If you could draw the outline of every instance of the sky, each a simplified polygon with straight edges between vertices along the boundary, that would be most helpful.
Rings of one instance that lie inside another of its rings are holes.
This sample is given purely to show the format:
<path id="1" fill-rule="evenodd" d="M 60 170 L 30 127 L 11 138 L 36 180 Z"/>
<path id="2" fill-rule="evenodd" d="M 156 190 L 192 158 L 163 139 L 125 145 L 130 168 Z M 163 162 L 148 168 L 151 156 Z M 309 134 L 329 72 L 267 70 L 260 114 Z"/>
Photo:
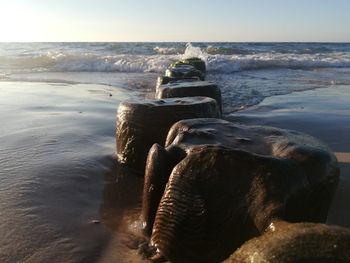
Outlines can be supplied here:
<path id="1" fill-rule="evenodd" d="M 0 42 L 45 41 L 114 41 L 118 42 L 145 41 L 151 42 L 168 41 L 198 42 L 203 41 L 256 42 L 264 41 L 271 42 L 298 41 L 315 42 L 350 42 L 350 0 L 192 0 L 77 0 L 0 0 Z"/>

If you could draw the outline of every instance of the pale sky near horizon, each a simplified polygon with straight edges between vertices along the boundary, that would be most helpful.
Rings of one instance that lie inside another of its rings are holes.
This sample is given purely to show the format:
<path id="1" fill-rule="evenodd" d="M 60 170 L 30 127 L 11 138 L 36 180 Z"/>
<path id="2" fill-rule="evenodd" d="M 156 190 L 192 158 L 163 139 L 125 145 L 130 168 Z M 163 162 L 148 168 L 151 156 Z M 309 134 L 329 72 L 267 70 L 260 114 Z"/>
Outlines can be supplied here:
<path id="1" fill-rule="evenodd" d="M 163 41 L 230 41 L 234 42 L 257 41 L 281 41 L 350 42 L 350 0 L 217 0 L 213 1 L 199 0 L 101 0 L 97 1 L 89 0 L 0 0 L 0 42 L 35 41 Z"/>

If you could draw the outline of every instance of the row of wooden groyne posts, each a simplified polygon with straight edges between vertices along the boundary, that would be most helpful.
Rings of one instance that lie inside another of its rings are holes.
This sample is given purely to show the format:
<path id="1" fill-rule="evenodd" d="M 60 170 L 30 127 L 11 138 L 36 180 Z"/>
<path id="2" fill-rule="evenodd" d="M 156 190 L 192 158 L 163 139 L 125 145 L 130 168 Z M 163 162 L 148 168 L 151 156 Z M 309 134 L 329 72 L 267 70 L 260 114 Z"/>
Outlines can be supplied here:
<path id="1" fill-rule="evenodd" d="M 217 118 L 221 117 L 222 110 L 221 101 L 221 92 L 218 86 L 212 82 L 204 81 L 206 73 L 206 69 L 205 62 L 197 58 L 191 58 L 186 60 L 176 62 L 167 69 L 164 76 L 159 77 L 157 81 L 154 100 L 137 100 L 125 101 L 119 106 L 117 118 L 117 157 L 120 162 L 140 173 L 144 173 L 147 155 L 153 144 L 157 143 L 164 146 L 167 134 L 171 126 L 178 121 L 185 119 L 198 118 Z"/>
<path id="2" fill-rule="evenodd" d="M 350 262 L 350 230 L 343 228 L 325 225 L 329 208 L 339 180 L 339 170 L 335 156 L 322 142 L 305 134 L 268 127 L 248 126 L 223 120 L 221 91 L 215 83 L 206 80 L 206 63 L 199 58 L 189 58 L 173 63 L 157 81 L 154 99 L 124 101 L 118 108 L 116 131 L 117 157 L 119 163 L 131 170 L 145 176 L 142 211 L 143 230 L 149 241 L 147 256 L 154 261 L 187 262 L 283 262 Z"/>

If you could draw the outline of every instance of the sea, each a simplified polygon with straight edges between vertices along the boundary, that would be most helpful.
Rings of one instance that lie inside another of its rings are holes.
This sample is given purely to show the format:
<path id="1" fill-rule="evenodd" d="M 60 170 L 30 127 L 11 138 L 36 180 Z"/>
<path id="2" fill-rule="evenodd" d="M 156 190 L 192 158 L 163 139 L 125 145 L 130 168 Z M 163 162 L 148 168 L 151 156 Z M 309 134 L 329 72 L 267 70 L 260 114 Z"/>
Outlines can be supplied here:
<path id="1" fill-rule="evenodd" d="M 261 102 L 264 98 L 304 90 L 327 87 L 350 83 L 350 43 L 0 43 L 0 80 L 51 82 L 90 83 L 122 87 L 131 90 L 143 92 L 152 92 L 156 76 L 162 75 L 167 67 L 173 62 L 180 59 L 190 57 L 199 57 L 207 63 L 208 74 L 207 79 L 216 82 L 222 90 L 224 107 L 224 112 L 229 113 Z"/>
<path id="2" fill-rule="evenodd" d="M 222 91 L 224 117 L 236 114 L 275 96 L 305 91 L 309 92 L 323 88 L 335 88 L 344 93 L 343 88 L 350 85 L 350 43 L 0 43 L 0 263 L 41 263 L 54 262 L 75 263 L 146 262 L 138 252 L 138 247 L 141 241 L 139 215 L 141 210 L 143 178 L 129 173 L 117 165 L 115 157 L 115 124 L 118 105 L 125 99 L 153 97 L 157 77 L 163 75 L 168 65 L 177 60 L 190 57 L 201 57 L 207 64 L 207 80 L 214 81 Z M 339 208 L 339 217 L 348 210 Z M 344 194 L 343 204 L 349 199 Z M 319 102 L 315 96 L 314 104 Z"/>

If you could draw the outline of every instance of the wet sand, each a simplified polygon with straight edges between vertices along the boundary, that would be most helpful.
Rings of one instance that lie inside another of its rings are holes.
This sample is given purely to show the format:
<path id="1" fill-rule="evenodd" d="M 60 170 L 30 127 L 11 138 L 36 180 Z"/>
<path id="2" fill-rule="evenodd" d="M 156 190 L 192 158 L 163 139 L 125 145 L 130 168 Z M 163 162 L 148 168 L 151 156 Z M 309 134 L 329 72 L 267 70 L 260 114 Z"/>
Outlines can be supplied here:
<path id="1" fill-rule="evenodd" d="M 338 86 L 334 88 L 318 89 L 267 98 L 263 102 L 258 105 L 231 115 L 226 118 L 232 121 L 237 121 L 245 124 L 258 125 L 265 125 L 304 132 L 313 136 L 326 143 L 335 153 L 338 159 L 340 170 L 340 181 L 329 214 L 327 223 L 332 224 L 350 227 L 350 205 L 348 200 L 350 200 L 350 96 L 350 86 Z"/>
<path id="2" fill-rule="evenodd" d="M 0 82 L 0 121 L 1 125 L 0 140 L 0 263 L 24 262 L 28 263 L 53 262 L 98 262 L 105 258 L 118 258 L 112 262 L 123 262 L 124 254 L 129 252 L 125 247 L 130 244 L 124 242 L 112 248 L 110 244 L 128 238 L 124 233 L 130 225 L 121 223 L 126 218 L 134 219 L 139 213 L 142 180 L 132 176 L 117 183 L 118 171 L 115 161 L 115 119 L 117 107 L 120 102 L 133 96 L 132 92 L 118 88 L 101 85 L 22 82 Z M 123 212 L 130 207 L 129 213 Z M 109 247 L 114 253 L 108 252 Z"/>
<path id="3" fill-rule="evenodd" d="M 115 163 L 115 117 L 118 104 L 123 100 L 135 96 L 132 91 L 103 85 L 20 82 L 0 82 L 0 262 L 23 262 L 27 263 L 48 262 L 98 262 L 102 263 L 117 262 L 144 262 L 134 248 L 138 247 L 134 237 L 139 230 L 138 220 L 140 212 L 142 185 L 142 179 L 121 169 Z M 228 116 L 229 119 L 247 124 L 267 125 L 303 131 L 323 140 L 337 153 L 341 169 L 341 180 L 329 216 L 329 223 L 350 227 L 350 155 L 350 87 L 343 86 L 336 89 L 321 89 L 268 98 L 253 108 Z"/>

